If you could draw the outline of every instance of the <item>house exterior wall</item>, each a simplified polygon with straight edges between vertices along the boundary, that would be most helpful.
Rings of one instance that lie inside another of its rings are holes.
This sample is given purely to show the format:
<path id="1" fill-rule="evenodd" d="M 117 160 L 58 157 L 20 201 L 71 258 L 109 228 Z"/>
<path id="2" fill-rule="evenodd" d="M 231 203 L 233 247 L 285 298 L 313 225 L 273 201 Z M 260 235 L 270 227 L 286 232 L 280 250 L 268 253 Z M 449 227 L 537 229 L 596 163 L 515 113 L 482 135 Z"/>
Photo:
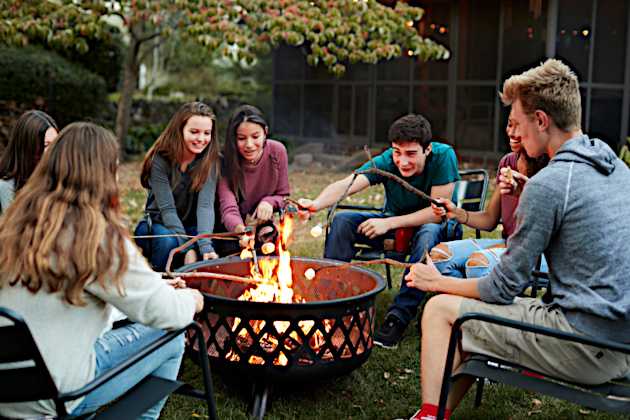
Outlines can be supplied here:
<path id="1" fill-rule="evenodd" d="M 584 131 L 601 138 L 616 148 L 629 135 L 628 122 L 630 111 L 630 7 L 627 0 L 420 0 L 411 3 L 425 8 L 426 13 L 418 27 L 420 33 L 445 45 L 452 51 L 449 61 L 424 63 L 408 57 L 372 65 L 352 65 L 344 77 L 337 79 L 327 74 L 325 69 L 308 67 L 301 49 L 284 47 L 274 53 L 272 128 L 275 134 L 298 142 L 316 141 L 347 147 L 386 142 L 387 127 L 397 117 L 411 112 L 424 114 L 431 122 L 435 137 L 455 145 L 458 151 L 473 155 L 500 154 L 508 149 L 504 131 L 509 110 L 501 105 L 497 94 L 506 78 L 539 63 L 547 57 L 556 57 L 564 60 L 575 70 L 580 80 L 582 97 L 582 122 Z"/>

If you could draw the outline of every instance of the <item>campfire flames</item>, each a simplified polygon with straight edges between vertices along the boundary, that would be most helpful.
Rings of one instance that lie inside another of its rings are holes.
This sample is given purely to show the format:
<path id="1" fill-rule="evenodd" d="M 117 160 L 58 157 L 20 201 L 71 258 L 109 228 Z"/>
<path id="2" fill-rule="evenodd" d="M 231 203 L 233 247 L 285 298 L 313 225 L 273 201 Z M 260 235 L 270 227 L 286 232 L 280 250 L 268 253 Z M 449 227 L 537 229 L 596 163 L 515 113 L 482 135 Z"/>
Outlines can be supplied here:
<path id="1" fill-rule="evenodd" d="M 293 227 L 293 217 L 284 217 L 280 224 L 278 239 L 275 246 L 278 253 L 278 258 L 272 258 L 264 257 L 258 258 L 258 267 L 252 259 L 250 266 L 251 276 L 260 282 L 256 286 L 244 291 L 238 299 L 244 301 L 287 303 L 303 303 L 305 299 L 295 294 L 293 288 L 293 275 L 291 267 L 291 255 L 288 249 L 288 245 Z M 266 332 L 260 337 L 259 344 L 265 351 L 272 352 L 279 346 L 279 336 L 283 335 L 290 326 L 290 321 L 273 321 L 272 333 Z M 290 352 L 303 345 L 303 339 L 293 330 L 283 341 L 281 350 L 273 361 L 273 365 L 286 366 L 288 362 L 285 352 Z M 250 334 L 242 323 L 240 318 L 236 317 L 231 331 L 235 332 L 240 329 L 237 339 L 237 345 L 243 350 L 253 345 L 253 340 Z M 318 329 L 309 339 L 309 346 L 316 352 L 321 349 L 325 342 L 323 334 Z M 265 328 L 266 322 L 262 320 L 252 320 L 248 323 L 257 336 Z M 308 335 L 314 324 L 314 321 L 304 320 L 298 324 L 304 335 Z M 251 364 L 263 365 L 265 361 L 260 356 L 251 355 L 247 361 Z M 226 355 L 230 361 L 239 361 L 240 357 L 233 350 Z M 332 327 L 331 321 L 325 320 L 324 326 L 328 334 Z M 274 328 L 277 334 L 273 333 Z"/>

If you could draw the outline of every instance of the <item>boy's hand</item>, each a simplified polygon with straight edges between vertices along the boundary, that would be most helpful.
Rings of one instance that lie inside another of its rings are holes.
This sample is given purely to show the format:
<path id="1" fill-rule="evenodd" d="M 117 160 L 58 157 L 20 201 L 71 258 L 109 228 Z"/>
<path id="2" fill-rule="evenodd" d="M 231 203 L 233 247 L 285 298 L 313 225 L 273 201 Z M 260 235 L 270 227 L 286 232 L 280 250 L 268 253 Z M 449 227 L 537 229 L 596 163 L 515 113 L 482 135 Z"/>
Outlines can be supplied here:
<path id="1" fill-rule="evenodd" d="M 438 291 L 436 287 L 437 283 L 442 277 L 442 276 L 433 263 L 430 257 L 427 254 L 426 259 L 426 263 L 419 262 L 413 265 L 405 278 L 406 283 L 408 287 L 412 287 L 424 291 Z"/>
<path id="2" fill-rule="evenodd" d="M 357 231 L 370 239 L 383 235 L 388 232 L 391 228 L 389 221 L 385 218 L 372 218 L 366 220 L 358 226 Z"/>
<path id="3" fill-rule="evenodd" d="M 315 213 L 317 210 L 314 200 L 306 199 L 307 198 L 302 198 L 298 200 L 299 207 L 298 208 L 298 216 L 300 220 L 305 221 L 309 219 L 312 213 Z"/>

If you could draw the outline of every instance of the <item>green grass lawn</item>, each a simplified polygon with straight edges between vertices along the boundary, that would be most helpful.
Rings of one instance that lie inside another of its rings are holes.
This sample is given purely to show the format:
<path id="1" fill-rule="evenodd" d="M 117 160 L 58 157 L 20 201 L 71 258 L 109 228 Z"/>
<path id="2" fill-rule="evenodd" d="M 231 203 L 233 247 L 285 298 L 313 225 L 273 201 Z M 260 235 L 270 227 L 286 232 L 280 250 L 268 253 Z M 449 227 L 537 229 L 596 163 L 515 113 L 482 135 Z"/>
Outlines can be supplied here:
<path id="1" fill-rule="evenodd" d="M 297 389 L 275 392 L 268 408 L 266 418 L 270 420 L 307 419 L 385 419 L 408 418 L 420 405 L 419 366 L 419 339 L 418 322 L 413 322 L 408 329 L 405 337 L 398 349 L 389 351 L 375 346 L 368 361 L 360 368 L 346 376 L 319 383 L 304 383 Z M 576 405 L 502 385 L 492 384 L 485 387 L 483 405 L 479 408 L 473 408 L 473 392 L 469 393 L 463 403 L 454 413 L 452 419 L 617 419 L 623 417 L 590 411 Z M 145 195 L 138 181 L 139 163 L 124 164 L 120 176 L 125 207 L 132 227 L 141 215 Z M 248 398 L 233 387 L 226 386 L 222 378 L 214 374 L 215 395 L 220 419 L 247 419 L 247 408 Z M 290 173 L 293 198 L 314 197 L 326 184 L 343 176 L 345 174 L 302 172 Z M 291 249 L 292 254 L 296 256 L 321 257 L 323 252 L 323 238 L 313 238 L 307 233 L 315 223 L 324 221 L 326 212 L 320 212 L 307 224 L 297 227 Z M 205 406 L 199 401 L 174 395 L 165 406 L 162 419 L 207 419 Z M 393 270 L 394 290 L 386 290 L 377 297 L 377 326 L 381 322 L 388 306 L 391 302 L 399 285 L 401 270 Z M 201 371 L 191 360 L 185 360 L 180 372 L 181 378 L 201 388 Z M 350 202 L 357 204 L 379 204 L 383 198 L 382 191 L 374 188 L 352 197 Z M 464 236 L 471 236 L 473 232 L 467 229 Z M 487 235 L 499 237 L 498 231 Z"/>

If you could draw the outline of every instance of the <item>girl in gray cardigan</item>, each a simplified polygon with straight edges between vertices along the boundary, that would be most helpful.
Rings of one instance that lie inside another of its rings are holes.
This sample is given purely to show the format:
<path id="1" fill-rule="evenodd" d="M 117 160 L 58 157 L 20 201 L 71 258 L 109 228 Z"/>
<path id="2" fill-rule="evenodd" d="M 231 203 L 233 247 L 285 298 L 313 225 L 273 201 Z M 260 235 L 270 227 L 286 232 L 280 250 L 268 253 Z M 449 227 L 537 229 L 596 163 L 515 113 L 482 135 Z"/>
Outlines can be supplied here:
<path id="1" fill-rule="evenodd" d="M 129 238 L 122 220 L 116 182 L 118 143 L 110 131 L 90 123 L 74 123 L 64 129 L 44 157 L 4 217 L 0 218 L 0 304 L 22 315 L 30 329 L 53 380 L 60 393 L 75 390 L 135 354 L 152 341 L 164 334 L 163 329 L 180 329 L 192 321 L 194 313 L 203 308 L 203 298 L 197 290 L 181 288 L 179 282 L 168 283 L 151 270 Z M 171 380 L 177 377 L 184 346 L 184 337 L 179 337 L 82 399 L 65 405 L 72 416 L 89 413 L 115 399 L 150 374 Z M 55 405 L 51 400 L 0 404 L 0 417 L 29 418 L 56 415 Z M 110 318 L 115 307 L 135 323 L 111 331 Z M 143 419 L 157 419 L 164 400 L 145 412 Z"/>
<path id="2" fill-rule="evenodd" d="M 58 128 L 54 119 L 44 112 L 37 110 L 32 110 L 26 112 L 19 117 L 12 130 L 9 142 L 0 159 L 0 215 L 4 212 L 13 200 L 16 192 L 25 184 L 47 147 L 58 134 Z"/>
<path id="3" fill-rule="evenodd" d="M 192 102 L 183 105 L 173 116 L 168 125 L 148 152 L 144 160 L 141 177 L 142 185 L 149 190 L 145 210 L 147 215 L 138 225 L 135 231 L 135 236 L 154 235 L 192 235 L 212 233 L 215 219 L 214 210 L 214 200 L 217 181 L 219 173 L 218 146 L 215 116 L 208 106 L 199 102 Z M 163 271 L 171 250 L 185 242 L 185 236 L 173 236 L 148 239 L 138 239 L 137 243 L 156 270 Z M 186 265 L 198 259 L 197 250 L 204 260 L 217 258 L 211 240 L 203 239 L 198 242 L 198 249 L 188 249 L 183 260 Z"/>

